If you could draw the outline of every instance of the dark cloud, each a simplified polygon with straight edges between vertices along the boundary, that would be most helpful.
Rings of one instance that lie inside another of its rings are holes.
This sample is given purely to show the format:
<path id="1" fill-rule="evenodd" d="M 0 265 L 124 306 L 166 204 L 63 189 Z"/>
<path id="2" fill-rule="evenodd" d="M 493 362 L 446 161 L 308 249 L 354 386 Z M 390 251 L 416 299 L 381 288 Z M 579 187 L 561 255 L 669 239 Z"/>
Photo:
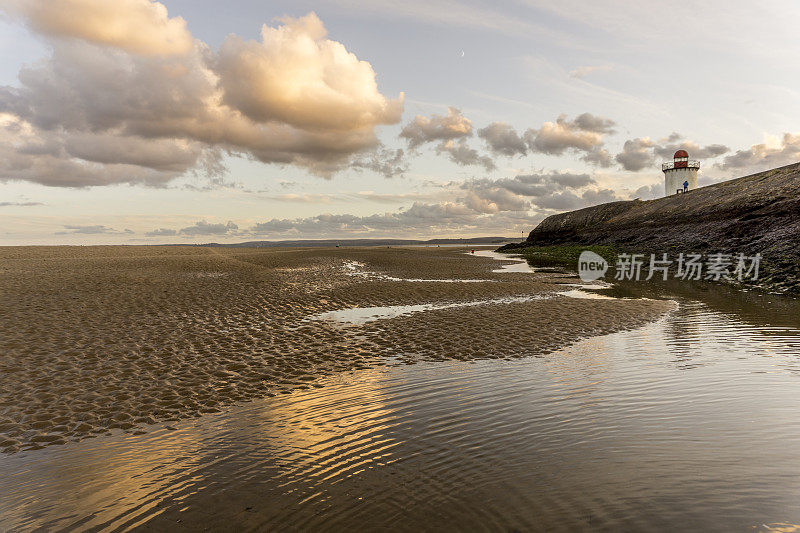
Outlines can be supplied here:
<path id="1" fill-rule="evenodd" d="M 238 229 L 238 225 L 229 220 L 226 224 L 220 223 L 209 223 L 205 220 L 201 220 L 191 226 L 182 228 L 179 232 L 180 234 L 192 236 L 209 235 L 225 235 L 231 233 L 235 233 Z"/>
<path id="2" fill-rule="evenodd" d="M 616 132 L 613 128 L 616 124 L 613 120 L 599 116 L 586 112 L 576 117 L 572 122 L 572 126 L 580 130 L 589 131 L 599 133 L 612 134 Z"/>
<path id="3" fill-rule="evenodd" d="M 612 190 L 598 188 L 594 179 L 587 174 L 553 172 L 547 173 L 520 175 L 511 178 L 471 180 L 460 184 L 460 188 L 468 191 L 467 196 L 459 200 L 475 210 L 488 213 L 527 210 L 531 208 L 549 210 L 569 210 L 621 199 Z"/>
<path id="4" fill-rule="evenodd" d="M 494 122 L 478 131 L 478 135 L 483 139 L 494 154 L 507 156 L 526 155 L 530 152 L 554 155 L 561 155 L 570 150 L 583 153 L 581 158 L 588 163 L 596 166 L 607 167 L 611 166 L 611 158 L 607 151 L 602 148 L 605 135 L 614 134 L 615 121 L 588 113 L 584 113 L 569 121 L 565 115 L 559 116 L 555 122 L 546 122 L 538 129 L 530 128 L 520 135 L 512 126 L 502 122 Z"/>
<path id="5" fill-rule="evenodd" d="M 512 178 L 488 179 L 471 180 L 461 184 L 461 188 L 475 190 L 483 189 L 500 188 L 507 190 L 517 195 L 538 197 L 569 188 L 578 189 L 595 184 L 595 180 L 587 174 L 579 174 L 564 172 L 546 173 L 518 175 Z"/>
<path id="6" fill-rule="evenodd" d="M 598 149 L 584 153 L 581 159 L 590 164 L 598 167 L 607 168 L 611 167 L 613 163 L 611 156 L 607 150 L 603 149 Z"/>
<path id="7" fill-rule="evenodd" d="M 701 147 L 699 144 L 689 140 L 685 140 L 678 142 L 684 137 L 676 132 L 672 134 L 653 148 L 656 156 L 665 159 L 672 159 L 676 151 L 681 149 L 687 151 L 691 158 L 708 159 L 720 156 L 730 151 L 727 146 L 720 144 L 712 144 Z"/>
<path id="8" fill-rule="evenodd" d="M 494 122 L 484 128 L 478 130 L 478 136 L 484 140 L 492 152 L 496 154 L 505 156 L 526 155 L 528 151 L 528 147 L 526 143 L 513 127 L 508 124 L 501 122 Z"/>
<path id="9" fill-rule="evenodd" d="M 638 171 L 655 165 L 655 160 L 653 152 L 654 143 L 648 138 L 635 138 L 624 143 L 622 152 L 616 155 L 615 159 L 625 170 L 634 171 Z"/>
<path id="10" fill-rule="evenodd" d="M 145 233 L 146 236 L 174 236 L 178 234 L 177 230 L 165 228 L 159 228 Z"/>
<path id="11" fill-rule="evenodd" d="M 390 178 L 401 176 L 408 171 L 409 165 L 405 157 L 405 153 L 403 149 L 388 149 L 381 146 L 376 149 L 368 153 L 354 159 L 350 164 L 352 168 L 370 170 L 385 177 Z"/>
<path id="12" fill-rule="evenodd" d="M 312 217 L 292 219 L 274 219 L 257 224 L 249 232 L 255 235 L 279 235 L 286 236 L 309 235 L 320 236 L 358 234 L 370 234 L 401 231 L 426 231 L 450 229 L 467 229 L 476 226 L 478 213 L 464 205 L 455 203 L 439 203 L 435 204 L 415 202 L 411 207 L 394 212 L 366 216 L 323 214 Z"/>
<path id="13" fill-rule="evenodd" d="M 461 166 L 479 165 L 484 167 L 488 171 L 494 170 L 496 167 L 492 159 L 486 155 L 482 155 L 476 150 L 469 147 L 463 138 L 458 141 L 450 140 L 441 142 L 436 148 L 438 154 L 447 153 L 451 161 Z"/>
<path id="14" fill-rule="evenodd" d="M 671 160 L 677 150 L 682 149 L 687 151 L 692 158 L 707 159 L 717 157 L 728 152 L 729 147 L 719 144 L 710 144 L 702 147 L 698 144 L 689 140 L 682 140 L 683 136 L 678 133 L 674 133 L 656 143 L 647 137 L 628 140 L 624 144 L 622 152 L 616 155 L 615 159 L 625 170 L 637 171 L 650 167 L 657 168 L 657 159 Z"/>

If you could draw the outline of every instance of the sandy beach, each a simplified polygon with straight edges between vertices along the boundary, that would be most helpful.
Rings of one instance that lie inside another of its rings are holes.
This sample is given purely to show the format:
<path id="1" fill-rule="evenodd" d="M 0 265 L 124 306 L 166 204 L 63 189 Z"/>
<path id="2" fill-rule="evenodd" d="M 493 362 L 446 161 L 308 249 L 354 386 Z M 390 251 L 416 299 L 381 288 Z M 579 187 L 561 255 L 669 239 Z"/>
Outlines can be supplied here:
<path id="1" fill-rule="evenodd" d="M 0 448 L 6 454 L 120 431 L 139 434 L 146 427 L 215 412 L 234 403 L 316 386 L 319 378 L 338 371 L 427 360 L 513 358 L 545 353 L 594 335 L 637 327 L 673 309 L 671 301 L 584 298 L 574 297 L 576 279 L 559 273 L 496 272 L 498 261 L 469 255 L 459 248 L 248 249 L 185 247 L 111 247 L 21 247 L 0 249 L 0 288 L 4 301 L 0 323 Z M 323 318 L 327 312 L 412 305 L 396 317 L 383 318 L 379 311 L 355 324 Z"/>

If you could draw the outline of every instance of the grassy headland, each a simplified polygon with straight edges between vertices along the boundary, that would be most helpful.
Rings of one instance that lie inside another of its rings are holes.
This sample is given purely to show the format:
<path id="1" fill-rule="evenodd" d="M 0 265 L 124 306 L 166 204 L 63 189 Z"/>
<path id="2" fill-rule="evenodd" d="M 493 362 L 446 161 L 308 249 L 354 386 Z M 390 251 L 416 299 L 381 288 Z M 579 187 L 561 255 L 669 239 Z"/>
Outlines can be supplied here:
<path id="1" fill-rule="evenodd" d="M 498 251 L 520 253 L 526 256 L 575 264 L 580 251 L 597 247 L 600 254 L 619 251 L 659 255 L 666 253 L 673 258 L 682 253 L 762 255 L 760 275 L 753 285 L 772 291 L 800 294 L 800 167 L 800 162 L 783 167 L 693 190 L 686 193 L 648 201 L 637 200 L 614 202 L 550 216 L 533 229 L 525 241 L 504 246 Z"/>

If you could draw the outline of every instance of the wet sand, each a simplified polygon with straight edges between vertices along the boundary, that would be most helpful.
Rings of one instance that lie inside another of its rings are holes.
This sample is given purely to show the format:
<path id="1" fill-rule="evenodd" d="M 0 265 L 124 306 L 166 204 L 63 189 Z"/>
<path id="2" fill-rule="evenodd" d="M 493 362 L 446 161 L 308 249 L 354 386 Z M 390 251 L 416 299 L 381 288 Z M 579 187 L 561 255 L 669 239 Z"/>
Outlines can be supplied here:
<path id="1" fill-rule="evenodd" d="M 0 290 L 4 304 L 0 310 L 0 451 L 11 453 L 117 432 L 137 433 L 220 410 L 235 403 L 321 385 L 320 379 L 338 372 L 427 360 L 510 359 L 547 353 L 587 337 L 638 327 L 675 308 L 668 300 L 574 298 L 568 294 L 576 280 L 558 273 L 495 272 L 499 264 L 491 258 L 466 256 L 463 249 L 438 248 L 251 249 L 175 247 L 0 247 Z M 309 317 L 353 308 L 433 305 L 430 309 L 352 325 Z"/>

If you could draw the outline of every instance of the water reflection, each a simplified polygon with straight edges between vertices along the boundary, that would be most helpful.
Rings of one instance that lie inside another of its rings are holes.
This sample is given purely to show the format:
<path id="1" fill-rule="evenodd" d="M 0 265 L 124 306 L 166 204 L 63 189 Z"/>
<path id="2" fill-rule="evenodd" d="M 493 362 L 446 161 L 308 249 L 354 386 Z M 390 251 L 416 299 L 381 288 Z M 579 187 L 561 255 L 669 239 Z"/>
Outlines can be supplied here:
<path id="1" fill-rule="evenodd" d="M 156 429 L 144 435 L 107 437 L 0 458 L 0 529 L 122 529 L 144 524 L 162 531 L 177 527 L 223 529 L 320 529 L 364 528 L 421 529 L 507 529 L 744 530 L 778 531 L 800 522 L 800 339 L 795 302 L 756 295 L 728 298 L 712 291 L 696 291 L 700 298 L 669 290 L 633 286 L 603 291 L 611 297 L 677 297 L 681 307 L 664 319 L 640 329 L 589 339 L 551 354 L 512 361 L 420 363 L 354 371 L 322 379 L 323 388 L 298 391 L 233 408 L 224 413 L 175 424 L 175 430 Z"/>

